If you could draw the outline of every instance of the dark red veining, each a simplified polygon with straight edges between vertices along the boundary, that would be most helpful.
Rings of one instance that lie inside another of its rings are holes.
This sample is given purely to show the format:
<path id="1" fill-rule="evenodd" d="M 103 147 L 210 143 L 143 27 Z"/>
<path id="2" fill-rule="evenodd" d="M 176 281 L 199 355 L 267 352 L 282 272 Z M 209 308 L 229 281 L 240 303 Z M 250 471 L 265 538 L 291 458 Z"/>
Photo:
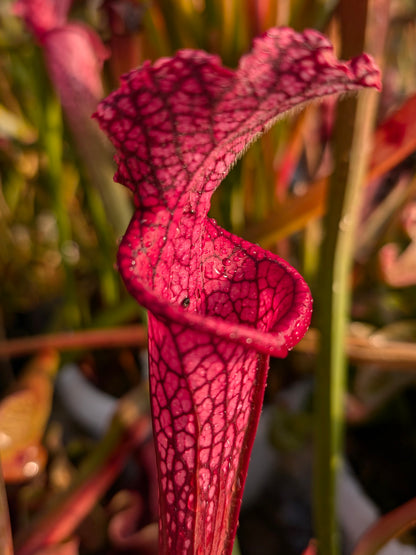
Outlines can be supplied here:
<path id="1" fill-rule="evenodd" d="M 201 51 L 184 50 L 127 74 L 120 88 L 100 103 L 95 116 L 117 149 L 118 170 L 114 178 L 134 191 L 135 214 L 119 248 L 119 269 L 130 292 L 149 312 L 149 355 L 153 421 L 159 472 L 160 498 L 160 553 L 227 554 L 232 550 L 246 472 L 263 399 L 269 356 L 283 357 L 301 339 L 309 326 L 312 304 L 309 289 L 298 273 L 280 258 L 225 231 L 207 216 L 211 195 L 247 146 L 275 122 L 282 113 L 324 95 L 370 86 L 379 88 L 379 72 L 366 54 L 346 64 L 335 59 L 329 41 L 314 30 L 298 34 L 287 28 L 273 29 L 255 41 L 253 51 L 242 58 L 236 72 L 222 67 L 218 58 Z"/>

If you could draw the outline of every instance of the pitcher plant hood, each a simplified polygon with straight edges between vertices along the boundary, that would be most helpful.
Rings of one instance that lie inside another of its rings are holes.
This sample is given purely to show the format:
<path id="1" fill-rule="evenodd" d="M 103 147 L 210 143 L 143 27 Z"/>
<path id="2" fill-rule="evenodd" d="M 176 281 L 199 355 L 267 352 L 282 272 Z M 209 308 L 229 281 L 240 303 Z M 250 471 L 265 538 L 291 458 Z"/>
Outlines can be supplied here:
<path id="1" fill-rule="evenodd" d="M 121 87 L 100 103 L 95 116 L 117 149 L 118 170 L 114 178 L 134 192 L 135 214 L 119 247 L 118 266 L 129 292 L 149 311 L 149 356 L 153 422 L 159 473 L 160 553 L 231 554 L 249 459 L 262 404 L 270 355 L 283 358 L 303 336 L 310 323 L 312 301 L 308 287 L 299 274 L 281 258 L 222 229 L 208 215 L 211 196 L 243 151 L 285 112 L 325 95 L 366 87 L 379 87 L 379 73 L 370 57 L 364 55 L 345 63 L 335 59 L 329 40 L 311 29 L 299 34 L 288 28 L 273 28 L 255 41 L 252 52 L 242 57 L 236 71 L 222 67 L 219 58 L 201 51 L 182 50 L 173 57 L 146 64 L 123 77 Z"/>

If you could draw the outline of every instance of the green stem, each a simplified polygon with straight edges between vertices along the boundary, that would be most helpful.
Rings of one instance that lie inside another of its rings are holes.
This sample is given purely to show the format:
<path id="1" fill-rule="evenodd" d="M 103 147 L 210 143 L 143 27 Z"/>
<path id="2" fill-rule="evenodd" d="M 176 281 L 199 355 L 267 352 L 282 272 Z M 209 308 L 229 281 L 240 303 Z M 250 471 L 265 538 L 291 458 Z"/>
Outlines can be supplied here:
<path id="1" fill-rule="evenodd" d="M 340 103 L 334 133 L 334 149 L 335 167 L 331 180 L 324 238 L 321 251 L 320 268 L 319 312 L 321 333 L 321 345 L 317 368 L 316 405 L 314 504 L 316 533 L 320 555 L 336 555 L 339 551 L 336 511 L 336 479 L 342 456 L 344 425 L 343 407 L 346 378 L 345 338 L 349 321 L 351 273 L 362 189 L 366 172 L 377 99 L 375 91 L 362 91 L 357 98 L 348 98 Z M 341 1 L 341 28 L 343 32 L 343 48 L 342 57 L 349 57 L 363 50 L 366 20 L 366 2 L 352 2 Z M 356 12 L 350 4 L 357 4 Z"/>
<path id="2" fill-rule="evenodd" d="M 120 299 L 119 279 L 114 269 L 114 261 L 116 258 L 116 242 L 114 239 L 114 234 L 108 221 L 102 198 L 96 188 L 86 185 L 84 189 L 89 210 L 100 247 L 96 255 L 96 261 L 101 294 L 103 301 L 104 307 L 114 307 L 119 303 Z"/>
<path id="3" fill-rule="evenodd" d="M 361 189 L 366 165 L 366 141 L 369 137 L 370 126 L 360 124 L 356 129 L 351 146 L 350 160 L 346 167 L 338 169 L 334 174 L 337 178 L 337 183 L 333 183 L 329 197 L 329 206 L 325 237 L 321 251 L 320 308 L 321 344 L 317 370 L 316 451 L 315 471 L 316 491 L 315 503 L 317 535 L 320 555 L 335 555 L 338 551 L 338 539 L 335 509 L 335 497 L 336 477 L 341 459 L 344 427 L 343 406 L 346 376 L 346 361 L 344 340 L 347 332 L 350 301 L 350 278 L 357 220 L 360 204 Z M 370 120 L 370 105 L 374 103 L 374 93 L 370 91 L 363 91 L 358 99 L 349 99 L 343 102 L 340 116 L 337 122 L 337 128 L 346 130 L 349 121 Z"/>
<path id="4" fill-rule="evenodd" d="M 63 149 L 63 127 L 61 106 L 56 96 L 48 90 L 49 94 L 45 93 L 44 117 L 41 137 L 47 160 L 46 178 L 53 205 L 53 211 L 56 219 L 59 235 L 59 251 L 63 254 L 63 248 L 72 238 L 72 232 L 70 218 L 64 197 L 62 157 Z M 71 326 L 79 326 L 81 317 L 78 302 L 74 269 L 63 256 L 62 262 L 65 273 L 65 297 L 63 309 L 65 324 Z"/>
<path id="5" fill-rule="evenodd" d="M 241 555 L 241 550 L 240 552 L 239 544 L 237 536 L 236 535 L 235 539 L 232 552 L 232 555 Z"/>

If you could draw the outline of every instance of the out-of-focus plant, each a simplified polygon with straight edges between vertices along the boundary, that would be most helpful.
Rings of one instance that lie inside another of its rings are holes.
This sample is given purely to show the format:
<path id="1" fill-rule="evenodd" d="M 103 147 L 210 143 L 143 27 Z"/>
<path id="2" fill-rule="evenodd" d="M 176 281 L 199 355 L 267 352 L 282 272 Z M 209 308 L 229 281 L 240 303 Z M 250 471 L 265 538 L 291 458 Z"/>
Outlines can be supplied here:
<path id="1" fill-rule="evenodd" d="M 103 93 L 101 76 L 103 63 L 109 53 L 92 29 L 80 23 L 67 21 L 67 16 L 72 0 L 57 1 L 53 0 L 31 1 L 33 0 L 19 0 L 13 6 L 14 12 L 23 19 L 42 49 L 48 75 L 57 93 L 75 139 L 75 144 L 85 164 L 91 181 L 101 193 L 108 218 L 116 231 L 121 233 L 123 225 L 127 223 L 130 211 L 127 198 L 119 193 L 108 182 L 109 147 L 98 134 L 96 127 L 91 120 L 91 115 Z M 58 166 L 60 152 L 53 154 L 53 160 Z M 55 183 L 59 182 L 60 174 L 56 173 L 52 177 Z M 47 145 L 50 149 L 58 147 L 56 145 Z"/>
<path id="2" fill-rule="evenodd" d="M 8 482 L 15 482 L 24 481 L 28 478 L 35 476 L 44 469 L 46 462 L 46 452 L 41 443 L 50 413 L 53 393 L 53 381 L 59 365 L 59 355 L 54 351 L 46 351 L 40 353 L 28 364 L 12 391 L 8 392 L 0 404 L 0 453 L 4 479 Z"/>
<path id="3" fill-rule="evenodd" d="M 100 40 L 87 26 L 77 23 L 67 23 L 66 16 L 70 3 L 51 2 L 36 3 L 20 2 L 13 4 L 13 11 L 23 17 L 42 49 L 34 48 L 32 39 L 16 26 L 17 18 L 6 12 L 2 15 L 6 23 L 2 28 L 3 40 L 19 46 L 8 50 L 2 61 L 2 70 L 6 75 L 1 100 L 18 121 L 30 122 L 30 135 L 4 136 L 2 154 L 4 159 L 2 181 L 3 202 L 2 221 L 5 228 L 2 261 L 2 271 L 4 278 L 3 299 L 11 299 L 2 303 L 7 314 L 26 311 L 43 303 L 57 302 L 61 307 L 61 315 L 57 309 L 50 317 L 50 327 L 76 326 L 88 324 L 92 317 L 91 295 L 95 293 L 102 305 L 108 307 L 120 300 L 119 284 L 112 264 L 106 258 L 114 253 L 117 238 L 130 213 L 129 200 L 115 189 L 112 180 L 111 147 L 105 142 L 90 116 L 102 94 L 101 67 L 107 52 Z M 73 136 L 64 134 L 61 105 Z M 91 252 L 96 253 L 94 266 L 89 261 Z M 14 289 L 17 282 L 23 284 L 19 291 Z M 31 269 L 25 278 L 23 268 Z"/>

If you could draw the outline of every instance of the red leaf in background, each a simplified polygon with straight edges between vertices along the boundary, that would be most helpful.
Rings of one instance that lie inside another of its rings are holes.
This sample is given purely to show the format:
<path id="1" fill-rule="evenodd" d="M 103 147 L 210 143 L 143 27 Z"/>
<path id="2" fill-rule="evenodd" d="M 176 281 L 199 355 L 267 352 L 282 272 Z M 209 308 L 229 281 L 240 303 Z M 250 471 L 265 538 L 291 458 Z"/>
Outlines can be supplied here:
<path id="1" fill-rule="evenodd" d="M 396 243 L 388 243 L 381 248 L 379 252 L 379 260 L 383 277 L 386 282 L 393 287 L 408 287 L 416 284 L 416 202 L 409 202 L 404 209 L 402 214 L 403 226 L 411 241 L 401 253 L 399 247 Z"/>
<path id="2" fill-rule="evenodd" d="M 67 16 L 72 0 L 18 0 L 14 5 L 14 12 L 25 20 L 26 25 L 30 29 L 41 45 L 43 49 L 50 77 L 61 99 L 62 104 L 73 129 L 79 127 L 80 117 L 89 115 L 95 108 L 98 101 L 102 96 L 103 92 L 101 80 L 101 71 L 103 62 L 108 56 L 108 52 L 97 35 L 86 26 L 80 23 L 73 23 L 67 22 Z"/>
<path id="3" fill-rule="evenodd" d="M 110 520 L 108 530 L 108 535 L 111 542 L 117 550 L 138 553 L 145 553 L 148 555 L 151 553 L 158 554 L 158 531 L 156 522 L 144 526 L 138 530 L 138 524 L 142 516 L 144 506 L 144 502 L 139 493 L 124 490 L 117 493 L 110 503 L 109 508 L 113 514 Z"/>
<path id="4" fill-rule="evenodd" d="M 66 18 L 73 0 L 17 0 L 14 5 L 14 13 L 24 19 L 26 24 L 33 34 L 42 42 L 46 33 L 54 29 L 66 25 Z"/>
<path id="5" fill-rule="evenodd" d="M 382 175 L 414 152 L 416 148 L 416 94 L 411 95 L 404 103 L 378 126 L 374 138 L 374 150 L 369 169 L 370 179 L 374 179 Z"/>
<path id="6" fill-rule="evenodd" d="M 302 555 L 316 555 L 317 553 L 317 545 L 315 541 L 316 540 L 310 540 L 310 541 L 307 547 L 304 551 Z"/>
<path id="7" fill-rule="evenodd" d="M 131 294 L 149 310 L 149 349 L 151 393 L 160 487 L 160 553 L 231 553 L 246 473 L 262 403 L 270 354 L 281 358 L 302 338 L 310 322 L 311 300 L 309 289 L 297 272 L 278 257 L 221 229 L 207 214 L 213 192 L 248 145 L 276 121 L 283 112 L 323 95 L 368 86 L 379 87 L 379 74 L 371 59 L 364 55 L 348 63 L 337 62 L 327 39 L 313 30 L 298 34 L 288 28 L 272 29 L 255 42 L 253 51 L 242 58 L 236 72 L 222 67 L 218 58 L 201 51 L 185 50 L 125 75 L 120 89 L 100 103 L 96 116 L 118 150 L 116 180 L 128 186 L 135 194 L 136 212 L 119 248 L 119 269 Z"/>
<path id="8" fill-rule="evenodd" d="M 109 164 L 112 150 L 108 142 L 91 119 L 91 115 L 103 95 L 101 72 L 104 60 L 108 57 L 109 53 L 96 33 L 85 24 L 67 21 L 67 16 L 72 0 L 17 0 L 13 6 L 15 14 L 23 18 L 27 26 L 32 32 L 42 48 L 48 75 L 59 97 L 74 138 L 78 152 L 85 165 L 91 182 L 100 192 L 108 218 L 115 230 L 124 230 L 131 215 L 131 205 L 121 190 L 113 188 Z"/>

